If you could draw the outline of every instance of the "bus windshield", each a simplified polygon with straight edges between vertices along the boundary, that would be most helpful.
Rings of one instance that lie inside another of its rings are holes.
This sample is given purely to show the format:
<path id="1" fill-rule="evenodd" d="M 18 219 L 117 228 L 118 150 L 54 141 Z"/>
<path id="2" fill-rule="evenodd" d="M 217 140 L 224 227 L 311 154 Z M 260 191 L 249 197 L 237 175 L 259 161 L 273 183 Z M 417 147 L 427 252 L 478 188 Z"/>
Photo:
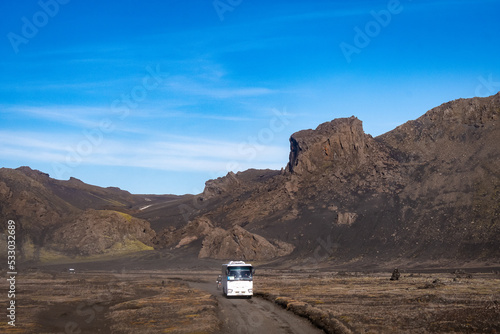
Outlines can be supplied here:
<path id="1" fill-rule="evenodd" d="M 248 266 L 230 266 L 232 267 L 228 267 L 228 280 L 252 280 L 252 267 Z"/>

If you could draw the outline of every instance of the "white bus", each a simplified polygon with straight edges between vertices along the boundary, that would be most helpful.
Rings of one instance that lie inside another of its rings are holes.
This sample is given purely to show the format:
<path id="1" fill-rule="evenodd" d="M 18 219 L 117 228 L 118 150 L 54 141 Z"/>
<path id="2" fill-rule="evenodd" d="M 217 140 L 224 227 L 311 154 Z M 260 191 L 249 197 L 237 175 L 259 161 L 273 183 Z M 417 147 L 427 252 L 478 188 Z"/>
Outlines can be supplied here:
<path id="1" fill-rule="evenodd" d="M 254 270 L 252 265 L 241 261 L 231 261 L 228 263 L 222 265 L 222 284 L 223 294 L 227 296 L 246 296 L 249 298 L 251 298 L 253 294 L 253 278 Z"/>

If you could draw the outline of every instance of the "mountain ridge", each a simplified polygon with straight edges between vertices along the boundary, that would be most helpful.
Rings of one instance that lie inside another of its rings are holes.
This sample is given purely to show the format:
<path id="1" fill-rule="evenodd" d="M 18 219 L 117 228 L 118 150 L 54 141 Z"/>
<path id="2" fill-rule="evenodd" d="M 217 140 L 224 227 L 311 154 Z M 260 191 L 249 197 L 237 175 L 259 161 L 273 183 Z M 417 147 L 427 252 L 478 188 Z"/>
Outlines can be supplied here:
<path id="1" fill-rule="evenodd" d="M 6 219 L 19 219 L 36 246 L 42 249 L 46 245 L 63 253 L 76 254 L 77 250 L 57 243 L 53 236 L 60 232 L 85 234 L 77 228 L 66 228 L 77 222 L 84 225 L 104 212 L 107 229 L 121 235 L 125 239 L 158 249 L 190 249 L 200 258 L 232 258 L 272 260 L 283 256 L 291 261 L 313 259 L 327 263 L 410 261 L 500 261 L 500 93 L 486 98 L 461 99 L 448 102 L 430 110 L 420 117 L 374 138 L 363 131 L 362 122 L 354 116 L 320 124 L 316 129 L 302 130 L 291 135 L 289 163 L 282 171 L 264 170 L 250 170 L 234 173 L 207 182 L 203 193 L 196 195 L 134 195 L 116 188 L 103 188 L 87 185 L 76 179 L 65 181 L 53 180 L 46 174 L 23 167 L 15 171 L 0 169 L 0 214 Z M 142 226 L 142 234 L 113 228 L 121 218 L 113 213 L 117 211 L 138 219 L 135 224 Z M 105 253 L 114 245 L 101 243 L 100 249 L 86 249 L 86 254 Z M 29 224 L 30 220 L 37 220 L 38 224 Z"/>

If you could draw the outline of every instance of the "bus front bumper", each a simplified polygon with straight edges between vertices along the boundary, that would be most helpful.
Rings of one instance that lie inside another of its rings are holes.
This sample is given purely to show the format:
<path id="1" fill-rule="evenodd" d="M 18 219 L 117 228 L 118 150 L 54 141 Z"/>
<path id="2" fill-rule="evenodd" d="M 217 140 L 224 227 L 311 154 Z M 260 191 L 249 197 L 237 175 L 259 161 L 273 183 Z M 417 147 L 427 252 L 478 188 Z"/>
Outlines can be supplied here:
<path id="1" fill-rule="evenodd" d="M 228 289 L 227 291 L 227 295 L 230 296 L 252 296 L 253 294 L 253 289 L 241 289 L 235 288 L 237 289 Z"/>

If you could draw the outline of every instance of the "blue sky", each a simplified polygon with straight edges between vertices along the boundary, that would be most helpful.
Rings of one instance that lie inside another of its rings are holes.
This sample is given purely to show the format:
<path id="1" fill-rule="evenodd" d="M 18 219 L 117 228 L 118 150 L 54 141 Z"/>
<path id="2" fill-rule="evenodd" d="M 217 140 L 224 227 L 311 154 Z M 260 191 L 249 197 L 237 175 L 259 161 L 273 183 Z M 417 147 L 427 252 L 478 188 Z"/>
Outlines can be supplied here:
<path id="1" fill-rule="evenodd" d="M 500 0 L 433 1 L 418 0 L 358 1 L 250 1 L 246 0 L 162 1 L 25 0 L 0 2 L 0 167 L 16 168 L 25 164 L 59 179 L 78 178 L 87 183 L 103 186 L 116 186 L 134 193 L 201 193 L 206 180 L 250 168 L 283 168 L 288 160 L 290 135 L 302 129 L 315 128 L 321 123 L 340 117 L 356 116 L 363 121 L 365 132 L 378 136 L 442 103 L 458 98 L 493 95 L 500 90 Z"/>

